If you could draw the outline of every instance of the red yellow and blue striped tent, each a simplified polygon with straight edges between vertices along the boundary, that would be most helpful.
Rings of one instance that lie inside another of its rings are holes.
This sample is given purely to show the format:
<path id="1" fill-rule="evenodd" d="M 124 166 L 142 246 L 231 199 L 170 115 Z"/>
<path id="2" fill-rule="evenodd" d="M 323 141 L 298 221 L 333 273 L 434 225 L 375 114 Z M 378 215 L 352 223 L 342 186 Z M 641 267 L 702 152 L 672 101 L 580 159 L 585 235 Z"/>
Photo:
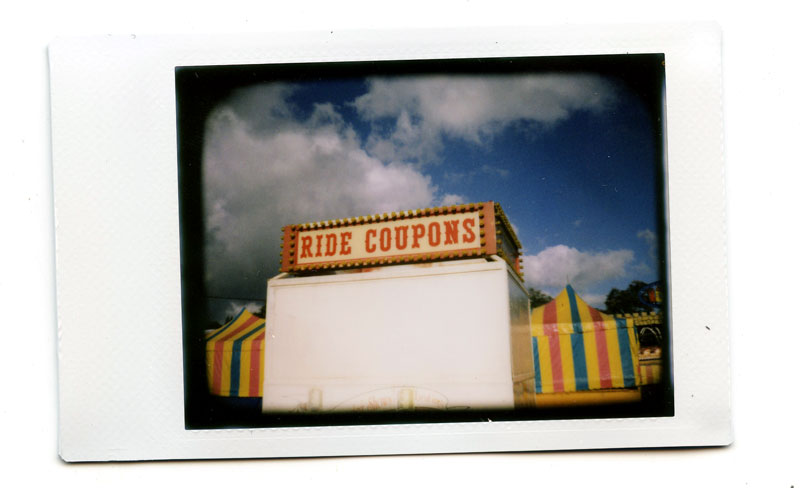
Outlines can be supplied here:
<path id="1" fill-rule="evenodd" d="M 206 333 L 206 357 L 208 381 L 210 392 L 214 395 L 230 397 L 262 397 L 263 386 L 265 320 L 254 315 L 243 308 L 235 318 L 220 328 Z"/>
<path id="2" fill-rule="evenodd" d="M 623 388 L 635 388 L 641 384 L 638 360 L 639 346 L 633 319 L 612 317 L 597 310 L 585 303 L 569 284 L 554 300 L 531 311 L 531 325 L 536 393 L 560 393 Z"/>

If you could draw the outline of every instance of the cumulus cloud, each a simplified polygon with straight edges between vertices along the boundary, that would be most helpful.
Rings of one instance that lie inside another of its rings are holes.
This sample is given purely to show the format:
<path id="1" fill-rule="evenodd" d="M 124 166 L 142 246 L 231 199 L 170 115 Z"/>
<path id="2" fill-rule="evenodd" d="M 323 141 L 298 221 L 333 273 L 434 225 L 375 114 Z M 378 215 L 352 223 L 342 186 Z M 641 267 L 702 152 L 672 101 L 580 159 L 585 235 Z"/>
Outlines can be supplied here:
<path id="1" fill-rule="evenodd" d="M 432 76 L 385 79 L 370 79 L 368 92 L 355 100 L 354 105 L 361 116 L 368 120 L 387 124 L 387 130 L 374 132 L 366 144 L 371 154 L 386 160 L 413 160 L 419 162 L 435 161 L 438 157 L 444 135 L 480 144 L 490 141 L 493 135 L 512 123 L 525 122 L 546 127 L 564 120 L 576 111 L 583 110 L 598 112 L 608 108 L 615 99 L 613 86 L 605 79 L 591 75 L 536 74 L 495 77 L 463 76 L 459 77 Z"/>
<path id="2" fill-rule="evenodd" d="M 225 315 L 226 317 L 231 316 L 235 317 L 239 312 L 242 308 L 246 308 L 249 312 L 254 313 L 259 312 L 264 303 L 257 302 L 251 302 L 231 301 L 226 304 Z"/>
<path id="3" fill-rule="evenodd" d="M 538 289 L 558 290 L 570 283 L 577 289 L 583 289 L 606 280 L 625 276 L 627 266 L 633 262 L 634 252 L 626 249 L 612 250 L 597 253 L 585 252 L 563 245 L 555 245 L 547 248 L 535 255 L 524 255 L 525 275 L 527 284 Z"/>
<path id="4" fill-rule="evenodd" d="M 301 120 L 297 110 L 286 101 L 293 90 L 291 86 L 267 85 L 240 91 L 215 109 L 207 121 L 203 162 L 204 206 L 206 214 L 206 284 L 210 295 L 257 299 L 265 294 L 266 280 L 278 272 L 280 228 L 289 224 L 429 206 L 436 200 L 436 188 L 430 179 L 408 164 L 400 162 L 386 163 L 364 151 L 357 135 L 330 104 L 317 105 L 311 114 Z M 458 195 L 444 195 L 444 200 L 453 201 Z"/>
<path id="5" fill-rule="evenodd" d="M 439 202 L 438 205 L 445 206 L 457 205 L 459 204 L 466 203 L 466 199 L 462 195 L 454 194 L 445 194 Z"/>
<path id="6" fill-rule="evenodd" d="M 581 297 L 586 303 L 595 308 L 604 309 L 605 305 L 606 295 L 590 293 L 584 293 L 578 292 Z"/>
<path id="7" fill-rule="evenodd" d="M 483 164 L 480 169 L 481 172 L 486 175 L 495 176 L 503 178 L 507 178 L 511 174 L 510 170 L 486 164 Z"/>
<path id="8" fill-rule="evenodd" d="M 644 229 L 637 233 L 637 237 L 644 240 L 648 246 L 648 253 L 651 259 L 654 261 L 658 260 L 657 256 L 658 246 L 657 237 L 655 233 L 648 229 Z"/>
<path id="9" fill-rule="evenodd" d="M 648 276 L 653 274 L 658 268 L 658 264 L 659 260 L 658 256 L 659 248 L 658 236 L 652 231 L 648 229 L 638 231 L 636 237 L 643 240 L 646 244 L 648 248 L 648 256 L 645 258 L 641 258 L 639 262 L 631 270 L 638 276 Z"/>

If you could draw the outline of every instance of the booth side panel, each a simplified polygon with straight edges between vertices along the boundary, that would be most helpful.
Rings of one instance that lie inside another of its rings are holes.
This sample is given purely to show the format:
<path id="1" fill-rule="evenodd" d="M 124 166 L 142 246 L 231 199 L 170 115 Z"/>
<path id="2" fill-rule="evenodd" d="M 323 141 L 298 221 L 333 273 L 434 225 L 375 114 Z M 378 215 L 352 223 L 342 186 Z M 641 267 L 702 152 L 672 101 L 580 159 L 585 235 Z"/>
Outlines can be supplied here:
<path id="1" fill-rule="evenodd" d="M 514 396 L 515 408 L 533 406 L 532 401 L 535 386 L 534 381 L 534 370 L 530 329 L 530 311 L 528 295 L 509 269 L 507 276 L 509 299 L 512 369 L 512 375 L 514 386 Z"/>

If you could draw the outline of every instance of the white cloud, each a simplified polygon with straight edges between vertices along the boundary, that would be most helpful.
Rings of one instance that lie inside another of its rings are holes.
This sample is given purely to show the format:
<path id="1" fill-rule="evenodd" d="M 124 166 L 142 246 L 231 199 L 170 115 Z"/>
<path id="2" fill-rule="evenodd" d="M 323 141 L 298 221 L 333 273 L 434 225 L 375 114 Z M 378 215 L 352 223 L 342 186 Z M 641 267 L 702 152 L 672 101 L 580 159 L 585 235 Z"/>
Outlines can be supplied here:
<path id="1" fill-rule="evenodd" d="M 648 246 L 648 258 L 643 258 L 632 268 L 632 272 L 636 275 L 642 277 L 652 275 L 658 268 L 658 248 L 659 244 L 657 235 L 649 229 L 645 229 L 637 232 L 636 237 L 643 240 Z"/>
<path id="2" fill-rule="evenodd" d="M 563 245 L 555 245 L 547 248 L 535 255 L 525 255 L 524 259 L 526 283 L 538 289 L 559 290 L 568 284 L 572 284 L 577 290 L 587 288 L 608 279 L 623 277 L 626 273 L 626 267 L 633 261 L 634 255 L 633 251 L 624 249 L 620 250 L 613 250 L 597 253 L 585 252 Z"/>
<path id="3" fill-rule="evenodd" d="M 232 302 L 228 302 L 227 307 L 225 310 L 225 317 L 231 316 L 235 317 L 239 312 L 242 308 L 246 308 L 251 313 L 259 312 L 264 303 L 252 302 L 230 301 Z"/>
<path id="4" fill-rule="evenodd" d="M 577 292 L 580 296 L 586 303 L 595 308 L 604 309 L 605 305 L 606 295 L 597 294 L 591 293 L 583 293 Z"/>
<path id="5" fill-rule="evenodd" d="M 589 75 L 538 74 L 495 77 L 455 77 L 435 76 L 369 80 L 369 91 L 355 100 L 354 106 L 365 119 L 375 121 L 394 122 L 390 133 L 371 135 L 367 146 L 371 154 L 390 160 L 400 159 L 427 162 L 436 160 L 442 147 L 442 137 L 446 135 L 479 144 L 489 142 L 493 135 L 510 124 L 520 121 L 548 126 L 567 119 L 573 112 L 581 110 L 600 111 L 609 107 L 615 99 L 613 86 L 606 79 Z"/>
<path id="6" fill-rule="evenodd" d="M 466 203 L 466 201 L 464 197 L 460 195 L 456 194 L 445 194 L 439 203 L 439 205 L 444 206 L 456 205 Z"/>
<path id="7" fill-rule="evenodd" d="M 650 258 L 654 261 L 658 260 L 657 255 L 657 245 L 658 247 L 657 237 L 655 233 L 648 229 L 644 229 L 637 233 L 637 238 L 643 239 L 647 244 Z"/>
<path id="8" fill-rule="evenodd" d="M 631 267 L 630 271 L 632 275 L 639 277 L 643 277 L 651 275 L 654 272 L 652 267 L 646 263 L 642 262 L 639 262 Z"/>
<path id="9" fill-rule="evenodd" d="M 318 105 L 307 120 L 298 121 L 290 105 L 283 100 L 292 88 L 267 86 L 239 92 L 227 103 L 218 107 L 207 122 L 203 164 L 204 204 L 207 214 L 206 253 L 206 281 L 209 294 L 230 297 L 254 298 L 264 295 L 268 278 L 277 273 L 281 227 L 290 224 L 430 206 L 436 199 L 436 188 L 428 178 L 408 164 L 398 162 L 386 163 L 365 153 L 357 136 L 330 104 Z M 259 110 L 252 110 L 249 105 L 256 99 L 261 104 Z M 444 195 L 445 200 L 452 201 L 458 195 Z"/>
<path id="10" fill-rule="evenodd" d="M 493 166 L 491 165 L 485 164 L 480 167 L 481 172 L 487 175 L 493 176 L 497 176 L 503 178 L 505 178 L 509 176 L 511 172 L 507 169 Z"/>

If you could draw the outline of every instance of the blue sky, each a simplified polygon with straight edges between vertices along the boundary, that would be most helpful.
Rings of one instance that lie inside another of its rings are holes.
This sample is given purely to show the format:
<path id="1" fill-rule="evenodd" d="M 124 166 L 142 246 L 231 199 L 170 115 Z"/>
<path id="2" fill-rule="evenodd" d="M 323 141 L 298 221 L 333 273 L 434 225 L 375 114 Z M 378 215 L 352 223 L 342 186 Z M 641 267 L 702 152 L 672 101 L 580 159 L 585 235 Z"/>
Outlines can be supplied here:
<path id="1" fill-rule="evenodd" d="M 656 255 L 658 228 L 656 177 L 660 168 L 651 116 L 637 94 L 617 78 L 575 72 L 472 76 L 417 76 L 353 78 L 297 83 L 265 83 L 239 88 L 215 108 L 207 120 L 203 164 L 206 223 L 206 282 L 210 296 L 263 297 L 267 279 L 278 272 L 279 227 L 288 224 L 437 205 L 495 200 L 503 206 L 524 246 L 526 283 L 554 295 L 569 282 L 592 305 L 600 306 L 611 287 L 625 288 L 631 280 L 652 281 L 659 279 Z M 227 310 L 243 305 L 246 301 L 216 305 Z"/>

